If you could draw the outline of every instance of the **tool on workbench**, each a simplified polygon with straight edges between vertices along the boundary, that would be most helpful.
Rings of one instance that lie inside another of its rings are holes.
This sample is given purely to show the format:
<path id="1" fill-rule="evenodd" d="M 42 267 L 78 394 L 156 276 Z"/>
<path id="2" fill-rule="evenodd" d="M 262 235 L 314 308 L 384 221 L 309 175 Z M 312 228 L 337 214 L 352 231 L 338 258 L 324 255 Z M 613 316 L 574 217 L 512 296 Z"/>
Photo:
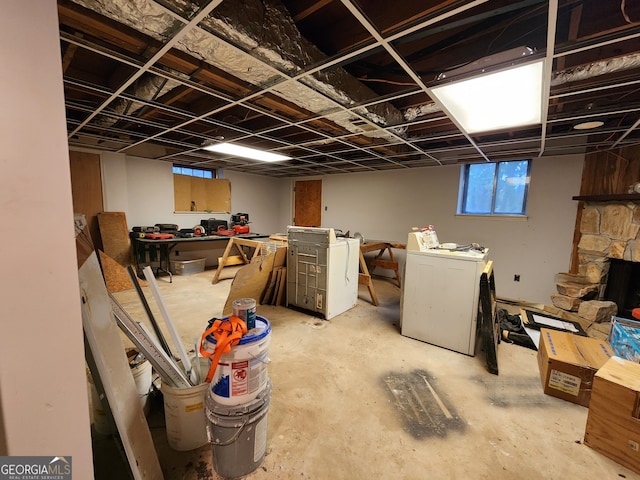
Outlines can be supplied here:
<path id="1" fill-rule="evenodd" d="M 228 227 L 228 223 L 226 220 L 222 220 L 214 218 L 207 219 L 202 219 L 200 225 L 205 229 L 205 235 L 216 235 L 218 231 L 221 227 L 226 230 Z"/>
<path id="2" fill-rule="evenodd" d="M 160 230 L 158 226 L 134 226 L 133 228 L 132 226 L 132 231 L 138 233 L 153 233 L 160 232 Z"/>
<path id="3" fill-rule="evenodd" d="M 157 240 L 164 239 L 170 239 L 175 237 L 175 235 L 171 233 L 144 233 L 144 238 Z"/>
<path id="4" fill-rule="evenodd" d="M 235 231 L 231 229 L 227 229 L 227 228 L 220 225 L 215 233 L 216 235 L 227 236 L 233 236 L 237 233 Z"/>
<path id="5" fill-rule="evenodd" d="M 249 215 L 246 213 L 236 213 L 231 216 L 231 227 L 235 234 L 246 234 L 250 233 L 249 220 Z"/>

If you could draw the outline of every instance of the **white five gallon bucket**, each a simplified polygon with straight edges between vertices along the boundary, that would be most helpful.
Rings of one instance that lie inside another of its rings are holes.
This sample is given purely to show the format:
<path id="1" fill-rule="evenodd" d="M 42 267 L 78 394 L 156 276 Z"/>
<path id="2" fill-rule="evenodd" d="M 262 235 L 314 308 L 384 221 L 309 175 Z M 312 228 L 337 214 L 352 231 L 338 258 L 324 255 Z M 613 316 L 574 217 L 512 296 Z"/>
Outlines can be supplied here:
<path id="1" fill-rule="evenodd" d="M 184 451 L 196 449 L 206 444 L 208 440 L 206 427 L 205 400 L 209 387 L 209 383 L 202 383 L 196 386 L 184 388 L 176 388 L 162 383 L 161 388 L 163 398 L 166 429 L 168 444 L 173 450 Z M 199 358 L 202 371 L 206 372 L 208 368 L 208 359 Z"/>
<path id="2" fill-rule="evenodd" d="M 152 364 L 146 359 L 142 361 L 142 362 L 131 368 L 139 398 L 145 414 L 146 416 L 149 412 L 150 408 L 149 395 L 151 391 L 152 383 Z"/>
<path id="3" fill-rule="evenodd" d="M 212 449 L 212 464 L 217 474 L 226 479 L 234 479 L 242 477 L 256 470 L 263 460 L 266 452 L 267 440 L 267 417 L 272 387 L 270 380 L 261 393 L 249 403 L 238 406 L 228 406 L 217 403 L 211 396 L 207 396 L 206 403 L 206 414 L 208 421 L 207 427 L 209 439 Z"/>
<path id="4" fill-rule="evenodd" d="M 114 428 L 110 424 L 107 416 L 107 412 L 104 411 L 102 403 L 88 367 L 86 371 L 89 385 L 90 395 L 91 416 L 94 427 L 98 433 L 106 435 L 116 433 Z M 152 388 L 152 365 L 148 360 L 144 360 L 131 369 L 137 391 L 144 414 L 147 415 L 150 409 L 149 395 Z"/>
<path id="5" fill-rule="evenodd" d="M 268 349 L 271 339 L 271 325 L 266 318 L 256 315 L 255 328 L 247 332 L 236 345 L 232 346 L 229 353 L 222 354 L 211 382 L 210 394 L 215 401 L 224 405 L 240 405 L 251 401 L 264 390 L 268 381 Z M 217 339 L 212 335 L 208 335 L 205 340 L 204 347 L 206 351 L 213 354 Z"/>

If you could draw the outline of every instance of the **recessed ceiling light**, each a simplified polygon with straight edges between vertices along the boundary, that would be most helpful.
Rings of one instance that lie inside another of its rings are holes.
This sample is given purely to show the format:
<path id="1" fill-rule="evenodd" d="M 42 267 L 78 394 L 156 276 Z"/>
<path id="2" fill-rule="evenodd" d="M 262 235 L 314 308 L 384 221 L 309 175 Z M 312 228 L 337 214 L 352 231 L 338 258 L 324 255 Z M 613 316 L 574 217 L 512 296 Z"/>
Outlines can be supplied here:
<path id="1" fill-rule="evenodd" d="M 600 127 L 604 125 L 604 121 L 587 121 L 575 125 L 574 124 L 573 129 L 580 130 L 585 130 L 592 129 Z"/>
<path id="2" fill-rule="evenodd" d="M 203 147 L 203 149 L 217 153 L 221 153 L 267 162 L 274 162 L 292 159 L 290 157 L 283 155 L 251 148 L 229 143 L 218 143 Z"/>
<path id="3" fill-rule="evenodd" d="M 430 90 L 467 133 L 476 133 L 536 124 L 541 123 L 542 77 L 544 59 L 532 63 L 526 64 L 491 73 L 486 73 L 467 79 L 434 87 Z"/>

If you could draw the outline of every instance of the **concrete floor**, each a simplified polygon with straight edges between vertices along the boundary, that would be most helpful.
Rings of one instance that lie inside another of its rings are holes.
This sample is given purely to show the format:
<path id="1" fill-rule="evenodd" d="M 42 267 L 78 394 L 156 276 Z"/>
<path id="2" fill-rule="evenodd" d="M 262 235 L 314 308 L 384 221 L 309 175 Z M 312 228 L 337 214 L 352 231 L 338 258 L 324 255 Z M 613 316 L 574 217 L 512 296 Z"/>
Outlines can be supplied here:
<path id="1" fill-rule="evenodd" d="M 500 374 L 488 374 L 483 351 L 473 358 L 399 335 L 400 289 L 385 278 L 373 278 L 380 305 L 372 306 L 367 289 L 361 286 L 357 306 L 328 322 L 284 307 L 258 306 L 258 315 L 268 318 L 272 325 L 269 374 L 274 386 L 268 411 L 267 453 L 261 466 L 246 478 L 256 479 L 520 479 L 615 478 L 640 479 L 638 475 L 582 444 L 588 409 L 542 393 L 535 351 L 502 342 L 498 350 Z M 175 276 L 171 284 L 165 276 L 158 280 L 162 295 L 187 348 L 193 350 L 193 339 L 199 338 L 209 318 L 220 316 L 236 267 L 225 269 L 218 284 L 212 285 L 213 270 L 189 276 Z M 210 445 L 188 452 L 177 452 L 167 446 L 161 399 L 156 398 L 148 420 L 166 480 L 219 479 L 212 466 Z M 116 297 L 135 318 L 146 319 L 135 290 L 117 293 Z M 144 290 L 155 311 L 155 304 L 148 288 Z M 422 409 L 410 398 L 421 398 Z"/>

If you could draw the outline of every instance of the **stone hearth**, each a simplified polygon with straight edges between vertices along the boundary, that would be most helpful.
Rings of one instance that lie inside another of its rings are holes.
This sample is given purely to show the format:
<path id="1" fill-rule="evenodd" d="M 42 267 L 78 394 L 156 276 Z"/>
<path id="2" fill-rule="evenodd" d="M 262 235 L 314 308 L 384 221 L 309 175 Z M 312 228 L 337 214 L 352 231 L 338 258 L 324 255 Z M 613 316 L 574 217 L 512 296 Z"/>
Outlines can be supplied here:
<path id="1" fill-rule="evenodd" d="M 590 202 L 585 202 L 580 225 L 581 238 L 578 247 L 578 257 L 579 267 L 578 274 L 584 277 L 591 283 L 599 286 L 598 298 L 603 300 L 605 292 L 611 259 L 619 259 L 634 262 L 640 262 L 640 205 L 635 202 Z"/>
<path id="2" fill-rule="evenodd" d="M 567 312 L 572 312 L 580 318 L 591 322 L 608 323 L 612 315 L 618 315 L 630 318 L 632 309 L 640 306 L 640 279 L 636 279 L 640 270 L 640 203 L 633 201 L 595 201 L 587 200 L 583 207 L 580 226 L 581 237 L 578 246 L 578 270 L 577 274 L 561 273 L 556 276 L 557 293 L 550 295 L 554 306 Z"/>

